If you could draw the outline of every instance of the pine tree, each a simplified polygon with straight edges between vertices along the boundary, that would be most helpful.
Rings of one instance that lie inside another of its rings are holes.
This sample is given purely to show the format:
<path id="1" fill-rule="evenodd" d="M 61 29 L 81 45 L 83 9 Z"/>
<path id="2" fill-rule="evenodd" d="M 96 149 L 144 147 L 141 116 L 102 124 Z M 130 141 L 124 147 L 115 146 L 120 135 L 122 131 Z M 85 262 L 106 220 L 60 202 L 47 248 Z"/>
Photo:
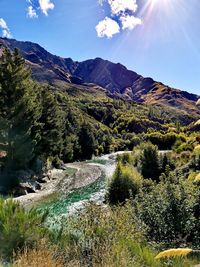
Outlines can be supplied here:
<path id="1" fill-rule="evenodd" d="M 57 157 L 58 155 L 59 159 L 62 155 L 63 145 L 63 134 L 65 125 L 64 120 L 64 113 L 58 103 L 56 97 L 51 91 L 49 87 L 44 87 L 41 91 L 42 113 L 42 115 L 40 119 L 40 123 L 42 124 L 42 133 L 41 140 L 39 146 L 39 152 L 45 156 L 45 158 L 52 156 L 50 157 Z"/>
<path id="2" fill-rule="evenodd" d="M 96 145 L 95 139 L 91 127 L 88 123 L 84 122 L 82 125 L 82 126 L 79 133 L 79 142 L 81 149 L 81 158 L 84 159 L 91 159 L 91 158 L 95 151 Z"/>
<path id="3" fill-rule="evenodd" d="M 159 159 L 158 148 L 152 144 L 151 143 L 147 143 L 143 149 L 139 158 L 138 167 L 140 171 L 144 178 L 151 178 L 152 180 L 159 181 L 160 172 Z"/>
<path id="4" fill-rule="evenodd" d="M 4 161 L 4 175 L 0 177 L 9 177 L 8 173 L 12 173 L 21 168 L 27 168 L 29 163 L 35 156 L 35 147 L 40 138 L 40 133 L 38 121 L 41 114 L 41 109 L 38 100 L 38 96 L 37 94 L 38 90 L 37 86 L 30 78 L 31 73 L 25 66 L 25 62 L 16 49 L 12 54 L 8 49 L 5 49 L 0 62 L 0 117 L 1 123 L 0 136 L 1 138 L 0 143 L 3 144 L 6 151 L 6 157 Z"/>

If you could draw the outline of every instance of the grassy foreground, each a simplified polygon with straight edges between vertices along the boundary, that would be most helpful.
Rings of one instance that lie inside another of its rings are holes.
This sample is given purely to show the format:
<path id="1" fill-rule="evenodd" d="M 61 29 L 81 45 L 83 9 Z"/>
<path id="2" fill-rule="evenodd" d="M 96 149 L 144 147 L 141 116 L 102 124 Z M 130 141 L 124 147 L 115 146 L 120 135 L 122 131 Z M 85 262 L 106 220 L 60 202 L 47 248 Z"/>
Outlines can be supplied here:
<path id="1" fill-rule="evenodd" d="M 44 220 L 34 210 L 26 211 L 16 203 L 11 200 L 5 202 L 2 198 L 0 201 L 0 254 L 3 262 L 8 262 L 14 267 L 39 267 L 84 266 L 100 266 L 104 267 L 129 266 L 139 267 L 144 266 L 158 267 L 161 266 L 187 267 L 194 266 L 199 262 L 192 258 L 181 258 L 156 260 L 155 257 L 158 251 L 154 248 L 154 244 L 147 243 L 144 237 L 144 231 L 142 226 L 137 223 L 132 211 L 131 205 L 128 204 L 123 207 L 117 207 L 112 209 L 99 207 L 93 204 L 89 204 L 84 212 L 75 217 L 68 218 L 60 231 L 46 229 L 43 224 Z"/>

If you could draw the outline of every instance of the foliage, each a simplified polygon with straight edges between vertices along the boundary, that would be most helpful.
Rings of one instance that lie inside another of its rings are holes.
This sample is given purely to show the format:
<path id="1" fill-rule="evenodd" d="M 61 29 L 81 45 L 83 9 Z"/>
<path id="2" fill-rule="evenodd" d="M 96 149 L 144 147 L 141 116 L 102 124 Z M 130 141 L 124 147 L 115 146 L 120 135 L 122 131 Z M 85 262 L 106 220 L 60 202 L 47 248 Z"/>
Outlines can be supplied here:
<path id="1" fill-rule="evenodd" d="M 64 115 L 65 115 L 58 103 L 55 95 L 51 93 L 50 88 L 46 87 L 45 87 L 40 91 L 40 95 L 42 106 L 42 114 L 39 120 L 42 126 L 42 136 L 39 144 L 38 145 L 39 152 L 47 158 L 51 156 L 55 157 L 57 156 L 61 158 L 63 149 L 63 145 L 64 125 L 65 127 L 64 119 Z"/>
<path id="2" fill-rule="evenodd" d="M 200 229 L 199 218 L 200 218 L 199 207 L 200 192 L 199 187 L 193 184 L 192 181 L 186 180 L 182 180 L 181 177 L 177 177 L 171 173 L 167 178 L 158 184 L 153 186 L 148 192 L 142 191 L 138 194 L 134 203 L 136 210 L 137 217 L 147 226 L 147 235 L 150 240 L 155 241 L 159 243 L 163 243 L 164 246 L 179 245 L 190 244 L 198 246 L 200 240 L 198 233 Z"/>
<path id="3" fill-rule="evenodd" d="M 131 198 L 132 197 L 134 198 L 138 192 L 142 185 L 142 179 L 141 177 L 133 167 L 129 166 L 125 166 L 120 163 L 118 163 L 116 170 L 108 188 L 108 193 L 107 197 L 109 204 L 113 205 L 126 203 L 125 202 L 126 200 Z"/>
<path id="4" fill-rule="evenodd" d="M 81 128 L 79 134 L 80 153 L 80 158 L 85 159 L 90 159 L 92 156 L 95 150 L 95 139 L 93 134 L 91 130 L 91 126 L 88 124 L 84 122 L 81 126 Z"/>
<path id="5" fill-rule="evenodd" d="M 16 256 L 16 259 L 13 264 L 13 267 L 41 267 L 39 266 L 46 267 L 63 267 L 64 265 L 63 261 L 59 258 L 54 256 L 55 254 L 55 249 L 57 249 L 52 246 L 53 247 L 48 247 L 47 245 L 43 244 L 44 242 L 41 244 L 37 244 L 36 248 L 31 249 L 27 249 L 27 247 L 21 252 Z"/>
<path id="6" fill-rule="evenodd" d="M 176 141 L 180 140 L 181 142 L 185 141 L 185 140 L 184 136 L 176 134 L 177 133 L 172 132 L 161 134 L 163 133 L 158 132 L 154 132 L 152 133 L 146 134 L 145 137 L 146 140 L 149 141 L 155 145 L 157 145 L 160 150 L 168 150 L 172 149 L 172 148 Z"/>
<path id="7" fill-rule="evenodd" d="M 191 156 L 191 167 L 196 171 L 200 171 L 200 145 L 199 145 L 195 147 Z"/>
<path id="8" fill-rule="evenodd" d="M 159 181 L 160 172 L 159 159 L 158 148 L 150 143 L 146 143 L 143 147 L 140 154 L 137 162 L 137 166 L 140 172 L 144 178 L 151 178 L 152 180 Z"/>
<path id="9" fill-rule="evenodd" d="M 23 208 L 16 202 L 11 199 L 5 201 L 1 197 L 0 199 L 0 258 L 9 259 L 13 256 L 13 252 L 22 249 L 26 246 L 31 247 L 43 236 L 45 232 L 42 226 L 43 218 L 40 218 L 35 211 L 27 211 Z"/>
<path id="10" fill-rule="evenodd" d="M 192 267 L 197 261 L 185 258 L 162 259 L 162 261 L 155 259 L 157 252 L 153 249 L 152 244 L 148 244 L 144 239 L 142 225 L 139 225 L 133 214 L 133 210 L 130 204 L 127 203 L 124 207 L 103 208 L 91 203 L 86 207 L 85 211 L 72 218 L 68 218 L 66 222 L 63 226 L 62 231 L 54 232 L 49 241 L 47 239 L 44 243 L 39 242 L 38 247 L 31 249 L 26 249 L 19 254 L 14 264 L 15 267 L 42 266 L 55 266 L 59 267 L 63 266 L 70 267 L 88 266 L 99 267 L 117 267 L 115 266 L 138 267 L 144 266 L 155 267 L 167 266 L 176 267 Z"/>
<path id="11" fill-rule="evenodd" d="M 38 120 L 41 113 L 40 103 L 37 99 L 38 89 L 35 83 L 30 80 L 30 71 L 25 68 L 25 61 L 20 57 L 19 53 L 16 49 L 13 54 L 6 48 L 1 59 L 0 66 L 0 119 L 1 123 L 0 134 L 0 143 L 4 143 L 4 149 L 6 153 L 3 163 L 1 178 L 1 184 L 8 186 L 16 183 L 13 180 L 15 171 L 22 168 L 27 168 L 29 163 L 35 156 L 35 150 L 37 143 L 40 139 L 40 132 L 39 130 L 40 126 Z"/>

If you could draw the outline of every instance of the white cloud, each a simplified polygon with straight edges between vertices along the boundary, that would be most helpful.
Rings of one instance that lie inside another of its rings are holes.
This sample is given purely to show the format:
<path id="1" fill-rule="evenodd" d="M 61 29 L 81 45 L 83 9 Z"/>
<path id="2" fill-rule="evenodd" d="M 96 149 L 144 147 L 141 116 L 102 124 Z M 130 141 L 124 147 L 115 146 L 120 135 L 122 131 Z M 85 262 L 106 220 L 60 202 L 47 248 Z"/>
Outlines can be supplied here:
<path id="1" fill-rule="evenodd" d="M 2 18 L 0 18 L 0 27 L 3 29 L 7 29 L 8 28 L 6 23 L 4 19 Z"/>
<path id="2" fill-rule="evenodd" d="M 114 15 L 119 15 L 119 14 L 124 12 L 127 11 L 136 12 L 137 8 L 138 8 L 137 1 L 138 0 L 108 0 L 109 6 L 110 4 L 111 12 Z"/>
<path id="3" fill-rule="evenodd" d="M 53 10 L 55 6 L 54 5 L 51 1 L 52 0 L 39 0 L 39 2 L 40 8 L 45 15 L 48 16 L 48 12 L 49 10 Z"/>
<path id="4" fill-rule="evenodd" d="M 2 37 L 11 38 L 12 36 L 9 30 L 3 29 L 2 33 Z"/>
<path id="5" fill-rule="evenodd" d="M 11 38 L 12 36 L 10 31 L 5 20 L 2 18 L 0 18 L 0 27 L 2 30 L 2 37 Z"/>
<path id="6" fill-rule="evenodd" d="M 34 6 L 29 6 L 27 9 L 27 16 L 30 18 L 38 18 L 38 16 L 36 10 L 32 7 Z"/>
<path id="7" fill-rule="evenodd" d="M 120 17 L 120 20 L 122 24 L 122 28 L 123 30 L 126 29 L 132 30 L 133 29 L 138 25 L 141 25 L 142 24 L 142 20 L 139 18 L 132 15 L 133 16 L 128 15 L 124 15 Z"/>
<path id="8" fill-rule="evenodd" d="M 118 24 L 115 20 L 111 19 L 112 18 L 105 17 L 105 19 L 99 22 L 97 26 L 96 25 L 97 36 L 101 38 L 104 37 L 110 38 L 115 34 L 119 33 L 120 32 L 120 28 Z"/>
<path id="9" fill-rule="evenodd" d="M 106 37 L 110 38 L 115 34 L 120 32 L 120 28 L 122 30 L 128 29 L 129 30 L 133 30 L 137 25 L 141 25 L 142 24 L 142 20 L 134 15 L 138 8 L 137 0 L 98 0 L 99 3 L 102 7 L 105 1 L 110 7 L 110 18 L 106 17 L 104 20 L 100 21 L 96 27 L 96 29 L 98 37 Z"/>

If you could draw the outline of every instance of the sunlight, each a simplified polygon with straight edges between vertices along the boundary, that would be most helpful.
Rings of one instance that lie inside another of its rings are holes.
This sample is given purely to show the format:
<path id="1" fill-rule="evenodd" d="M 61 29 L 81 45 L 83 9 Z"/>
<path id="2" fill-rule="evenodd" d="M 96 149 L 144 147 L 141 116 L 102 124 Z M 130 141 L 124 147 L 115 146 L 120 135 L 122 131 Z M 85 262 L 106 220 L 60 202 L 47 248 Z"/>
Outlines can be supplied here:
<path id="1" fill-rule="evenodd" d="M 166 5 L 167 5 L 172 1 L 170 0 L 148 0 L 147 3 L 148 1 L 148 6 L 149 4 L 152 8 L 153 7 L 157 6 L 166 7 Z"/>

